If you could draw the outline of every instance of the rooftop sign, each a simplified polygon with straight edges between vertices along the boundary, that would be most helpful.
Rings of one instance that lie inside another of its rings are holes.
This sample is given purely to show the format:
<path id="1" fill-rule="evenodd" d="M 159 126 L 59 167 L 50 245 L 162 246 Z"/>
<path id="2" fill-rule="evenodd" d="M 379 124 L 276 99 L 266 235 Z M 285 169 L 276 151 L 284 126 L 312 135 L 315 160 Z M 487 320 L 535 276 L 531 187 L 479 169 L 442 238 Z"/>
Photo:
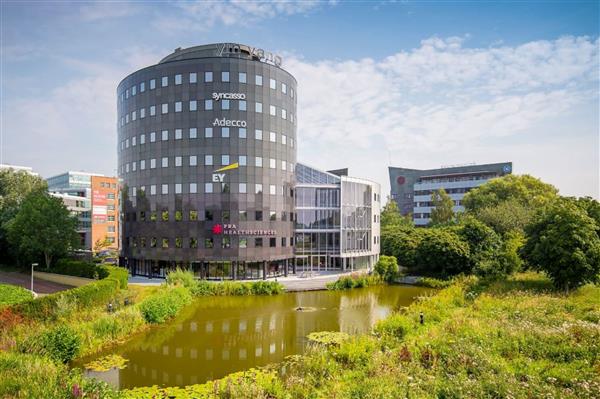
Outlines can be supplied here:
<path id="1" fill-rule="evenodd" d="M 238 54 L 243 51 L 247 53 L 263 62 L 269 63 L 276 66 L 281 66 L 282 62 L 282 58 L 278 55 L 264 50 L 259 48 L 233 43 L 222 43 L 224 44 L 219 44 L 218 53 L 221 56 L 225 54 Z"/>

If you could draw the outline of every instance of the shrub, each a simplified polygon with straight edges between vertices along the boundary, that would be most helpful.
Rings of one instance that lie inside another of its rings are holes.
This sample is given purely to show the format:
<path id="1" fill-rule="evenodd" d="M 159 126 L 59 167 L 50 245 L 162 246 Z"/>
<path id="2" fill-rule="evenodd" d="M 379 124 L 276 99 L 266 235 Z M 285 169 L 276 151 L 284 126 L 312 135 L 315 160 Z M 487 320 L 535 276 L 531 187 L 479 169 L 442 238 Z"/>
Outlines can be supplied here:
<path id="1" fill-rule="evenodd" d="M 66 363 L 76 357 L 81 346 L 81 339 L 79 335 L 67 325 L 60 325 L 54 328 L 29 337 L 18 344 L 19 352 L 44 355 L 59 363 Z"/>
<path id="2" fill-rule="evenodd" d="M 378 261 L 375 266 L 375 272 L 384 280 L 388 282 L 392 282 L 398 277 L 399 271 L 398 263 L 396 258 L 392 256 L 381 255 Z"/>
<path id="3" fill-rule="evenodd" d="M 387 318 L 378 322 L 377 323 L 374 328 L 374 332 L 379 335 L 385 335 L 393 337 L 399 339 L 403 339 L 409 331 L 413 328 L 410 320 L 406 316 L 399 314 L 393 314 Z"/>
<path id="4" fill-rule="evenodd" d="M 364 273 L 354 273 L 348 276 L 344 276 L 340 277 L 337 281 L 330 283 L 325 284 L 328 290 L 342 290 L 356 288 L 361 288 L 379 284 L 383 281 L 378 275 L 368 275 Z"/>
<path id="5" fill-rule="evenodd" d="M 177 315 L 181 308 L 190 303 L 192 299 L 190 290 L 184 287 L 178 287 L 174 288 L 167 288 L 156 294 L 144 300 L 140 305 L 140 309 L 145 320 L 150 323 L 162 323 L 171 318 Z"/>
<path id="6" fill-rule="evenodd" d="M 195 282 L 191 290 L 193 296 L 219 296 L 230 295 L 235 296 L 258 295 L 276 295 L 283 292 L 283 287 L 280 283 L 271 281 L 241 282 L 230 282 L 230 281 L 215 283 L 202 280 Z"/>
<path id="7" fill-rule="evenodd" d="M 109 273 L 104 267 L 96 265 L 96 264 L 79 260 L 65 259 L 60 259 L 47 271 L 54 273 L 93 279 L 102 279 L 108 277 Z"/>
<path id="8" fill-rule="evenodd" d="M 419 278 L 416 282 L 415 285 L 425 287 L 437 289 L 440 289 L 445 288 L 451 285 L 451 284 L 455 281 L 451 279 L 447 280 L 438 279 L 429 277 L 421 277 L 423 278 Z"/>
<path id="9" fill-rule="evenodd" d="M 192 288 L 196 282 L 193 272 L 189 270 L 184 270 L 179 267 L 167 273 L 166 280 L 167 285 L 176 285 L 174 286 L 180 285 L 188 288 Z"/>
<path id="10" fill-rule="evenodd" d="M 310 343 L 321 345 L 328 347 L 340 347 L 341 343 L 349 339 L 350 335 L 346 333 L 342 332 L 333 331 L 322 331 L 310 333 L 307 337 Z"/>
<path id="11" fill-rule="evenodd" d="M 428 229 L 426 234 L 420 242 L 416 251 L 416 263 L 419 270 L 445 276 L 449 276 L 463 273 L 470 274 L 473 268 L 473 264 L 470 255 L 469 245 L 460 238 L 456 233 L 443 229 Z"/>
<path id="12" fill-rule="evenodd" d="M 10 285 L 0 284 L 0 306 L 6 305 L 10 305 L 19 303 L 24 302 L 33 298 L 33 294 L 29 291 L 21 287 Z"/>
<path id="13" fill-rule="evenodd" d="M 101 267 L 108 271 L 107 279 L 112 279 L 118 281 L 120 289 L 126 289 L 128 285 L 128 278 L 129 274 L 128 270 L 122 267 L 116 266 L 111 266 L 105 265 Z"/>
<path id="14" fill-rule="evenodd" d="M 400 266 L 411 269 L 416 267 L 416 249 L 418 246 L 424 235 L 425 229 L 419 229 L 412 227 L 390 227 L 382 229 L 381 236 L 381 254 L 396 257 Z"/>

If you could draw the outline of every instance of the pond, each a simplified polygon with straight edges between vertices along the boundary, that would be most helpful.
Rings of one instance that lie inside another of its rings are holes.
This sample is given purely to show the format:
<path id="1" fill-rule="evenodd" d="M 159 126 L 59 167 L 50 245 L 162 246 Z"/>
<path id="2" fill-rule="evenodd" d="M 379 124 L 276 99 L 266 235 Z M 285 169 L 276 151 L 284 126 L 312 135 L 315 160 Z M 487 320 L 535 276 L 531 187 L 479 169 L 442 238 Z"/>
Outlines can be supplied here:
<path id="1" fill-rule="evenodd" d="M 107 372 L 89 372 L 90 376 L 94 376 L 122 389 L 148 385 L 171 386 L 182 386 L 200 383 L 223 377 L 230 373 L 281 361 L 288 355 L 301 354 L 306 346 L 308 333 L 319 331 L 341 331 L 353 334 L 369 332 L 375 323 L 397 309 L 410 304 L 415 297 L 427 294 L 430 290 L 421 287 L 403 286 L 377 286 L 345 291 L 317 291 L 288 293 L 276 296 L 222 297 L 207 297 L 198 299 L 171 322 L 135 336 L 121 346 L 114 347 L 88 358 L 79 360 L 75 365 L 79 367 L 94 359 L 111 354 L 119 354 L 128 360 L 127 367 L 120 370 L 114 369 Z M 306 311 L 297 311 L 300 306 Z"/>

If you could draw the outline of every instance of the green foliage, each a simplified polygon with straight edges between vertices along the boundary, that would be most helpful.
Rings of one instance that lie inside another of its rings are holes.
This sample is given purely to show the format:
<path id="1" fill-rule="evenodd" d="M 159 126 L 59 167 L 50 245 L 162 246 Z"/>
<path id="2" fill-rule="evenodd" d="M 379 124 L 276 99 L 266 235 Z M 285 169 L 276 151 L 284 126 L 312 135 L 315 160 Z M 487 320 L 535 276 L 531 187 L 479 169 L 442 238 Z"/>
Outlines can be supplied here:
<path id="1" fill-rule="evenodd" d="M 0 306 L 7 305 L 11 305 L 16 304 L 30 300 L 33 298 L 33 294 L 29 291 L 21 287 L 10 285 L 0 284 Z"/>
<path id="2" fill-rule="evenodd" d="M 177 315 L 181 308 L 192 302 L 192 296 L 189 289 L 182 287 L 176 287 L 174 288 L 164 288 L 157 294 L 147 298 L 140 305 L 140 309 L 145 320 L 149 323 L 162 323 L 171 318 Z"/>
<path id="3" fill-rule="evenodd" d="M 322 331 L 310 333 L 307 337 L 310 343 L 319 345 L 323 345 L 327 347 L 333 347 L 331 346 L 339 347 L 342 343 L 351 337 L 347 333 L 335 331 Z"/>
<path id="4" fill-rule="evenodd" d="M 166 283 L 169 285 L 179 286 L 183 286 L 188 288 L 192 288 L 196 284 L 196 280 L 194 275 L 191 270 L 185 270 L 178 267 L 174 270 L 168 271 L 166 278 Z"/>
<path id="5" fill-rule="evenodd" d="M 525 242 L 524 234 L 514 231 L 507 233 L 501 243 L 500 248 L 496 251 L 492 257 L 479 262 L 475 267 L 475 274 L 488 278 L 501 278 L 509 275 L 522 269 L 523 261 L 520 256 L 519 253 Z"/>
<path id="6" fill-rule="evenodd" d="M 454 202 L 451 198 L 446 192 L 443 188 L 442 188 L 437 191 L 433 192 L 431 199 L 434 207 L 431 211 L 431 218 L 430 225 L 433 226 L 448 224 L 454 220 L 454 212 L 453 210 Z"/>
<path id="7" fill-rule="evenodd" d="M 47 356 L 57 363 L 67 363 L 71 360 L 76 357 L 81 346 L 81 339 L 79 335 L 67 325 L 61 324 L 51 329 L 44 331 L 39 334 L 31 336 L 24 341 L 19 343 L 19 350 L 24 353 L 29 353 Z"/>
<path id="8" fill-rule="evenodd" d="M 325 284 L 328 290 L 342 290 L 356 288 L 362 288 L 374 285 L 381 284 L 383 281 L 379 275 L 370 275 L 363 273 L 352 273 L 352 274 L 345 276 L 340 277 L 339 279 L 334 282 Z"/>
<path id="9" fill-rule="evenodd" d="M 96 371 L 102 371 L 100 372 L 108 371 L 114 368 L 119 369 L 123 369 L 127 367 L 128 360 L 119 355 L 115 354 L 110 354 L 85 364 L 85 368 L 89 370 Z"/>
<path id="10" fill-rule="evenodd" d="M 464 241 L 455 233 L 449 230 L 443 229 L 428 229 L 416 249 L 415 256 L 415 262 L 418 270 L 436 274 L 443 276 L 450 276 L 462 273 L 466 274 L 470 274 L 473 268 L 473 264 L 468 243 Z"/>
<path id="11" fill-rule="evenodd" d="M 374 328 L 374 332 L 380 336 L 387 336 L 392 337 L 398 339 L 402 339 L 414 328 L 412 323 L 406 316 L 399 314 L 394 314 L 389 317 L 385 319 L 380 321 L 376 324 Z"/>
<path id="12" fill-rule="evenodd" d="M 492 228 L 498 234 L 503 235 L 512 232 L 520 232 L 522 233 L 531 220 L 535 212 L 535 208 L 531 208 L 515 199 L 508 199 L 497 204 L 479 207 L 476 211 L 468 212 L 479 220 Z"/>
<path id="13" fill-rule="evenodd" d="M 79 277 L 94 279 L 103 279 L 108 277 L 109 273 L 107 269 L 101 266 L 99 266 L 93 263 L 79 260 L 65 259 L 59 259 L 56 263 L 52 265 L 48 272 Z"/>
<path id="14" fill-rule="evenodd" d="M 449 279 L 445 280 L 429 277 L 421 277 L 416 281 L 415 285 L 425 287 L 437 289 L 440 289 L 445 288 L 451 285 L 454 281 L 453 279 Z"/>
<path id="15" fill-rule="evenodd" d="M 120 289 L 126 289 L 128 285 L 128 280 L 129 274 L 128 270 L 122 267 L 116 266 L 102 265 L 101 267 L 107 271 L 108 271 L 108 275 L 107 279 L 111 279 L 117 281 Z"/>
<path id="16" fill-rule="evenodd" d="M 32 355 L 7 352 L 0 352 L 0 397 L 4 398 L 27 399 L 31 398 L 60 399 L 77 397 L 111 399 L 120 397 L 107 384 L 91 379 L 85 378 L 76 370 L 70 371 L 66 365 L 54 363 L 49 358 Z"/>
<path id="17" fill-rule="evenodd" d="M 64 205 L 61 199 L 53 197 L 46 193 L 32 192 L 22 202 L 18 212 L 6 225 L 9 241 L 23 256 L 31 258 L 43 255 L 45 259 L 46 267 L 49 267 L 54 257 L 64 255 L 68 250 L 79 247 L 80 239 L 76 230 L 77 220 Z"/>
<path id="18" fill-rule="evenodd" d="M 283 286 L 277 282 L 267 281 L 245 282 L 230 281 L 220 282 L 209 282 L 204 280 L 200 280 L 195 283 L 191 290 L 193 296 L 223 296 L 230 295 L 235 296 L 258 295 L 277 295 L 283 293 Z"/>
<path id="19" fill-rule="evenodd" d="M 478 187 L 468 192 L 464 197 L 462 202 L 467 211 L 477 211 L 483 208 L 497 206 L 506 201 L 514 201 L 528 208 L 535 209 L 541 207 L 557 198 L 558 191 L 555 187 L 529 175 L 514 175 L 510 174 L 499 178 L 493 179 Z"/>
<path id="20" fill-rule="evenodd" d="M 397 259 L 400 266 L 412 269 L 416 268 L 416 250 L 423 237 L 427 231 L 426 229 L 420 229 L 403 227 L 401 228 L 388 228 L 382 230 L 381 241 L 381 255 L 393 256 Z"/>
<path id="21" fill-rule="evenodd" d="M 586 210 L 567 199 L 557 201 L 543 210 L 539 211 L 534 222 L 526 228 L 527 241 L 522 251 L 524 257 L 534 268 L 546 272 L 556 286 L 567 289 L 579 286 L 589 282 L 598 282 L 600 274 L 600 238 L 597 233 L 599 229 L 594 219 L 587 215 Z"/>
<path id="22" fill-rule="evenodd" d="M 376 273 L 386 282 L 392 282 L 398 277 L 399 273 L 399 268 L 398 263 L 396 258 L 392 256 L 381 255 L 379 259 L 374 268 Z"/>
<path id="23" fill-rule="evenodd" d="M 388 201 L 381 211 L 380 218 L 380 223 L 382 229 L 390 227 L 401 227 L 399 226 L 411 227 L 413 226 L 413 222 L 411 217 L 406 217 L 402 216 L 398 208 L 397 204 L 394 200 L 388 199 Z"/>

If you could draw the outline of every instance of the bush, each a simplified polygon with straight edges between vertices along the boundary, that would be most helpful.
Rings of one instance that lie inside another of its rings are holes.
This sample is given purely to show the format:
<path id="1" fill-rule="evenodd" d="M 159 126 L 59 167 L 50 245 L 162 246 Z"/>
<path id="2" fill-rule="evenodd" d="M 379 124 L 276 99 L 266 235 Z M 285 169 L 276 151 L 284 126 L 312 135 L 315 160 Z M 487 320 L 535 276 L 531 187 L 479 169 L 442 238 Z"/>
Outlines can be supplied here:
<path id="1" fill-rule="evenodd" d="M 473 264 L 470 255 L 469 245 L 456 234 L 450 231 L 443 229 L 429 229 L 419 244 L 416 251 L 416 263 L 419 270 L 445 276 L 457 275 L 461 273 L 470 274 L 473 268 Z"/>
<path id="2" fill-rule="evenodd" d="M 33 335 L 18 344 L 19 350 L 24 353 L 38 354 L 47 356 L 56 362 L 61 363 L 67 363 L 71 360 L 76 357 L 81 346 L 81 337 L 67 325 L 60 325 L 52 329 L 45 331 L 39 334 Z"/>
<path id="3" fill-rule="evenodd" d="M 88 262 L 78 260 L 64 259 L 60 259 L 47 271 L 53 273 L 93 279 L 103 279 L 109 276 L 109 271 L 104 267 Z"/>
<path id="4" fill-rule="evenodd" d="M 396 257 L 391 256 L 381 255 L 378 261 L 375 266 L 375 272 L 384 280 L 388 282 L 393 282 L 398 276 L 399 272 L 399 268 Z"/>
<path id="5" fill-rule="evenodd" d="M 126 289 L 128 285 L 128 278 L 129 274 L 128 270 L 122 267 L 116 266 L 109 266 L 105 265 L 101 267 L 106 270 L 107 270 L 108 274 L 107 278 L 116 280 L 119 284 L 119 289 Z"/>
<path id="6" fill-rule="evenodd" d="M 192 271 L 188 270 L 184 270 L 178 267 L 174 270 L 168 272 L 166 277 L 166 281 L 167 285 L 182 286 L 189 288 L 191 288 L 196 284 L 196 280 Z"/>
<path id="7" fill-rule="evenodd" d="M 419 229 L 412 227 L 389 227 L 381 230 L 381 255 L 395 256 L 400 266 L 412 269 L 416 267 L 416 250 L 426 231 L 425 229 Z"/>
<path id="8" fill-rule="evenodd" d="M 409 331 L 413 328 L 410 320 L 406 316 L 399 314 L 393 314 L 387 318 L 378 322 L 377 323 L 374 328 L 374 332 L 382 337 L 384 335 L 393 337 L 399 339 L 403 339 Z"/>
<path id="9" fill-rule="evenodd" d="M 10 285 L 0 284 L 0 306 L 6 305 L 10 305 L 20 303 L 29 300 L 33 299 L 33 294 L 29 291 L 21 287 Z"/>
<path id="10" fill-rule="evenodd" d="M 367 286 L 381 284 L 383 280 L 377 275 L 368 275 L 364 273 L 354 273 L 348 276 L 344 276 L 340 277 L 337 281 L 330 283 L 325 284 L 328 290 L 343 290 L 347 289 L 369 287 Z"/>
<path id="11" fill-rule="evenodd" d="M 160 292 L 144 300 L 140 305 L 140 309 L 145 320 L 149 323 L 162 323 L 175 316 L 183 307 L 191 302 L 192 298 L 190 290 L 184 287 L 177 287 L 175 288 L 165 288 Z"/>
<path id="12" fill-rule="evenodd" d="M 415 284 L 418 286 L 439 289 L 445 288 L 451 285 L 451 284 L 455 281 L 451 279 L 449 280 L 445 280 L 428 277 L 422 277 L 417 280 Z"/>
<path id="13" fill-rule="evenodd" d="M 246 282 L 230 282 L 230 281 L 215 283 L 203 280 L 195 282 L 191 290 L 193 296 L 221 296 L 230 295 L 235 296 L 258 295 L 276 295 L 283 292 L 283 286 L 277 282 L 268 281 Z"/>

